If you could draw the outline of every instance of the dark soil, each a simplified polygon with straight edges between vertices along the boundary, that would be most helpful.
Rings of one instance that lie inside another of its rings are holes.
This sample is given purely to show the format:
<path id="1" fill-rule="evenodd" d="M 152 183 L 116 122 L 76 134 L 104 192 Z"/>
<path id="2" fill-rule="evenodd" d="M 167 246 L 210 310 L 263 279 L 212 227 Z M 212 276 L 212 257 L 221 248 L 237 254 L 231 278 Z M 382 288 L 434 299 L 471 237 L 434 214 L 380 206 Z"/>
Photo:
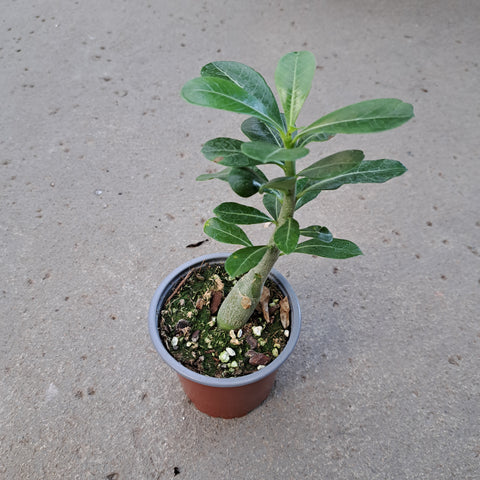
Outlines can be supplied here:
<path id="1" fill-rule="evenodd" d="M 270 318 L 267 322 L 259 305 L 248 323 L 238 330 L 225 331 L 216 327 L 216 315 L 221 302 L 230 291 L 235 282 L 226 273 L 222 265 L 213 264 L 203 266 L 193 270 L 177 285 L 163 306 L 160 314 L 159 329 L 162 341 L 172 356 L 186 367 L 201 374 L 216 377 L 235 377 L 251 373 L 262 368 L 278 356 L 288 341 L 289 327 L 284 328 L 280 320 L 280 301 L 288 302 L 278 287 L 268 279 L 266 285 L 270 292 L 270 296 L 265 304 Z"/>

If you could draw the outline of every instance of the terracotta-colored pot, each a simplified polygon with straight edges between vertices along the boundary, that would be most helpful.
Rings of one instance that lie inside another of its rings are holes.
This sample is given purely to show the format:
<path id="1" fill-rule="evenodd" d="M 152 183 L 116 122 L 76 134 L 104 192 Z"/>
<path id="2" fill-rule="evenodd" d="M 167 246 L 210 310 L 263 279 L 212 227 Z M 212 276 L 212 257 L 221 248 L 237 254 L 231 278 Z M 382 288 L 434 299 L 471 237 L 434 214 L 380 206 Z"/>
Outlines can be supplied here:
<path id="1" fill-rule="evenodd" d="M 198 267 L 203 263 L 223 263 L 229 254 L 220 253 L 202 256 L 185 263 L 168 275 L 157 289 L 150 305 L 149 314 L 149 330 L 151 338 L 156 349 L 166 363 L 176 371 L 185 392 L 197 409 L 213 417 L 232 418 L 243 416 L 261 404 L 268 396 L 273 386 L 277 370 L 292 352 L 300 334 L 301 316 L 298 299 L 288 281 L 274 268 L 269 276 L 288 298 L 290 306 L 290 336 L 286 346 L 277 358 L 260 370 L 240 377 L 226 378 L 218 378 L 202 375 L 187 368 L 173 358 L 162 342 L 159 331 L 159 313 L 162 309 L 164 302 L 189 270 Z"/>

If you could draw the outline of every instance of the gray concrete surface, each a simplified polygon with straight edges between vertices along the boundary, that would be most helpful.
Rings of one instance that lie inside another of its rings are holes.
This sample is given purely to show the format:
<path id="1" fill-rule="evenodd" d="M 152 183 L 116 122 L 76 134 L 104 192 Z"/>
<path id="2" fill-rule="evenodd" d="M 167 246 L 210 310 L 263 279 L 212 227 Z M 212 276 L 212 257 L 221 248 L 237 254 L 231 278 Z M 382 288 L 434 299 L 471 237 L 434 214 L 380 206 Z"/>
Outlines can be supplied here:
<path id="1" fill-rule="evenodd" d="M 0 25 L 1 268 L 0 339 L 0 479 L 14 479 L 362 479 L 480 480 L 480 212 L 480 101 L 480 3 L 476 0 L 443 1 L 343 0 L 301 1 L 132 1 L 3 1 Z M 238 60 L 256 67 L 271 82 L 277 59 L 286 52 L 306 48 L 315 52 L 319 66 L 303 123 L 337 108 L 366 98 L 395 97 L 414 103 L 417 118 L 398 130 L 373 136 L 340 137 L 313 148 L 318 156 L 346 148 L 362 148 L 369 158 L 397 158 L 409 166 L 408 174 L 385 185 L 346 186 L 298 212 L 300 222 L 327 224 L 337 236 L 354 240 L 366 255 L 345 262 L 289 256 L 277 264 L 299 293 L 305 323 L 297 350 L 280 372 L 272 397 L 247 417 L 229 421 L 209 418 L 195 410 L 182 393 L 173 373 L 160 361 L 148 338 L 146 315 L 151 296 L 165 274 L 190 257 L 226 248 L 211 241 L 194 250 L 185 246 L 205 238 L 201 226 L 219 200 L 234 198 L 222 183 L 194 183 L 210 165 L 199 153 L 201 143 L 216 135 L 238 136 L 239 116 L 186 105 L 179 97 L 180 86 L 211 59 Z"/>

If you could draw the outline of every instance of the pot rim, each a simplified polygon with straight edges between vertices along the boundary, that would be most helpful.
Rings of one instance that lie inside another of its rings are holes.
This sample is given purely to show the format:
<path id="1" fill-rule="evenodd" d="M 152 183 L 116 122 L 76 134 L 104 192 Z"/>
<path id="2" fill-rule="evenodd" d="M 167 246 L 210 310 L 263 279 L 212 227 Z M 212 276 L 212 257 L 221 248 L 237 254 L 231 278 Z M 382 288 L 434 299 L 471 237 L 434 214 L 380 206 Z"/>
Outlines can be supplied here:
<path id="1" fill-rule="evenodd" d="M 193 259 L 184 263 L 171 272 L 161 283 L 156 290 L 151 302 L 148 315 L 149 331 L 152 341 L 157 351 L 165 362 L 179 374 L 183 377 L 200 384 L 213 387 L 227 388 L 244 386 L 261 380 L 273 373 L 280 367 L 293 351 L 299 337 L 301 324 L 301 314 L 298 299 L 293 289 L 285 277 L 279 273 L 276 269 L 272 269 L 269 277 L 279 285 L 284 294 L 288 296 L 290 305 L 290 318 L 291 322 L 289 340 L 279 356 L 263 368 L 252 373 L 239 377 L 219 378 L 202 375 L 187 368 L 172 357 L 162 342 L 158 329 L 158 314 L 163 302 L 173 283 L 187 271 L 205 262 L 224 262 L 230 253 L 221 253 L 207 254 Z"/>

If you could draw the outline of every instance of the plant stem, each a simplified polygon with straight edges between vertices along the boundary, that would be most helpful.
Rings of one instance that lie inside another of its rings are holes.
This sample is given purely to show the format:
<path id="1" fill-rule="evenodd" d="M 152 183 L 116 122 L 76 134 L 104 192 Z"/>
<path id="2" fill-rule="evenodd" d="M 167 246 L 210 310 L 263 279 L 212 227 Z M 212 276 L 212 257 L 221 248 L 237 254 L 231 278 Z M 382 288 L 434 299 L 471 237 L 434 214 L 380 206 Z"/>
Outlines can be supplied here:
<path id="1" fill-rule="evenodd" d="M 281 253 L 275 243 L 274 238 L 276 230 L 284 224 L 288 219 L 293 217 L 296 199 L 295 200 L 296 191 L 295 184 L 291 189 L 285 192 L 282 207 L 277 222 L 276 228 L 267 245 L 268 249 L 261 261 L 252 269 L 243 276 L 236 284 L 222 303 L 217 316 L 217 324 L 219 328 L 226 330 L 235 330 L 241 328 L 248 320 L 259 302 L 264 284 L 271 270 L 278 259 Z M 285 173 L 289 176 L 295 176 L 295 162 L 289 162 L 285 167 Z"/>

